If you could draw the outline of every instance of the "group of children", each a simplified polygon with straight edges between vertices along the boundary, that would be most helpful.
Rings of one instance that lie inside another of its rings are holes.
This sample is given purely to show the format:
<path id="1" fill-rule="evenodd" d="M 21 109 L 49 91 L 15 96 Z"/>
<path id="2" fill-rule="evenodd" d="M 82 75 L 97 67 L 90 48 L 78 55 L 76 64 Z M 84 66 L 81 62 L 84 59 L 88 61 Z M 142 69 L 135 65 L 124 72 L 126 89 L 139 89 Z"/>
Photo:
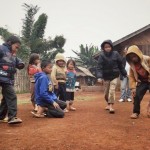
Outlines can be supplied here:
<path id="1" fill-rule="evenodd" d="M 105 99 L 108 105 L 107 104 L 106 110 L 109 110 L 110 113 L 114 113 L 115 111 L 113 107 L 115 98 L 115 90 L 117 83 L 117 79 L 121 73 L 122 77 L 123 78 L 127 78 L 127 73 L 123 64 L 121 57 L 117 51 L 114 51 L 113 43 L 109 40 L 106 41 L 104 41 L 101 45 L 102 52 L 101 52 L 99 57 L 97 71 L 98 81 L 102 86 L 104 83 L 105 89 Z M 143 98 L 147 91 L 148 89 L 150 92 L 150 57 L 148 56 L 143 55 L 141 51 L 137 46 L 133 45 L 134 46 L 130 46 L 127 50 L 126 59 L 128 63 L 130 66 L 130 70 L 128 78 L 129 78 L 129 85 L 133 98 L 134 102 L 132 103 L 134 104 L 133 108 L 133 112 L 131 116 L 132 119 L 136 119 L 139 117 L 140 113 L 140 104 Z M 147 107 L 147 113 L 148 117 L 150 117 L 150 101 Z"/>
<path id="2" fill-rule="evenodd" d="M 66 62 L 66 60 L 63 55 L 64 54 L 58 53 L 55 58 L 55 63 L 53 66 L 50 61 L 42 61 L 40 64 L 40 58 L 38 54 L 31 54 L 28 67 L 28 73 L 30 78 L 31 96 L 31 100 L 34 107 L 34 111 L 33 109 L 32 113 L 34 116 L 39 118 L 47 116 L 48 117 L 53 117 L 60 118 L 64 117 L 64 113 L 71 111 L 75 111 L 77 109 L 73 107 L 73 105 L 75 88 L 76 76 L 75 65 L 76 67 L 75 61 L 71 59 Z"/>
<path id="3" fill-rule="evenodd" d="M 50 61 L 46 60 L 40 61 L 40 56 L 34 53 L 30 55 L 29 64 L 27 69 L 30 80 L 31 96 L 31 101 L 33 105 L 34 109 L 32 113 L 34 116 L 39 118 L 44 117 L 48 117 L 63 118 L 65 113 L 71 111 L 77 110 L 73 106 L 75 87 L 76 77 L 76 73 L 75 69 L 76 65 L 74 60 L 71 59 L 66 62 L 66 60 L 62 54 L 58 53 L 55 58 L 55 62 L 54 66 Z M 130 66 L 130 71 L 128 75 L 123 64 L 121 57 L 117 51 L 114 51 L 113 43 L 109 39 L 101 44 L 101 48 L 102 50 L 99 57 L 97 71 L 98 82 L 100 82 L 100 84 L 105 86 L 105 99 L 107 103 L 106 109 L 111 113 L 116 113 L 113 106 L 115 101 L 115 91 L 117 84 L 117 79 L 121 73 L 123 79 L 128 77 L 130 87 L 134 102 L 133 113 L 131 116 L 132 119 L 138 119 L 140 112 L 140 104 L 143 98 L 143 97 L 150 88 L 150 57 L 143 55 L 139 48 L 134 45 L 129 47 L 125 56 L 126 60 Z M 14 85 L 14 76 L 16 72 L 16 68 L 19 69 L 23 69 L 25 65 L 16 55 L 17 51 L 21 44 L 20 40 L 15 36 L 11 36 L 4 44 L 0 46 L 0 85 L 2 88 L 2 99 L 0 107 L 0 121 L 4 120 L 5 117 L 8 116 L 8 124 L 17 124 L 22 122 L 21 118 L 17 118 L 17 97 L 13 87 Z M 147 114 L 150 118 L 150 101 L 147 107 Z"/>

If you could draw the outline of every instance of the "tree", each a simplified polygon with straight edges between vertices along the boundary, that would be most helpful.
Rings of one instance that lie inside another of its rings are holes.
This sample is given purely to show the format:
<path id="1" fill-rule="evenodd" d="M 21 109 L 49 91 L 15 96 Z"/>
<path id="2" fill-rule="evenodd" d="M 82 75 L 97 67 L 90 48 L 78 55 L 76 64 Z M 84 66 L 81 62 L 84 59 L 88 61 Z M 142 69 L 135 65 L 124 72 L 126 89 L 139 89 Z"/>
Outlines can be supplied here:
<path id="1" fill-rule="evenodd" d="M 79 47 L 80 49 L 78 53 L 78 51 L 74 51 L 73 49 L 73 51 L 77 56 L 77 58 L 75 58 L 76 61 L 79 66 L 82 66 L 88 68 L 88 69 L 96 67 L 97 63 L 94 59 L 93 56 L 93 55 L 99 51 L 98 47 L 92 46 L 94 45 L 87 46 L 87 45 L 84 47 L 85 46 L 81 44 Z"/>
<path id="2" fill-rule="evenodd" d="M 61 35 L 62 36 L 57 36 L 53 39 L 50 38 L 46 39 L 44 37 L 45 29 L 47 24 L 48 16 L 45 14 L 44 13 L 40 15 L 36 21 L 35 20 L 35 16 L 39 10 L 39 8 L 36 4 L 36 6 L 25 4 L 24 2 L 23 7 L 25 11 L 25 18 L 23 19 L 22 32 L 21 42 L 22 44 L 21 48 L 19 52 L 19 56 L 24 60 L 28 60 L 30 54 L 32 53 L 36 53 L 40 54 L 41 58 L 46 59 L 54 59 L 55 56 L 58 52 L 63 53 L 64 51 L 63 47 L 66 41 L 66 39 Z M 14 33 L 10 33 L 7 29 L 3 28 L 0 28 L 0 34 L 3 38 L 4 40 L 8 38 L 9 36 L 13 34 Z"/>

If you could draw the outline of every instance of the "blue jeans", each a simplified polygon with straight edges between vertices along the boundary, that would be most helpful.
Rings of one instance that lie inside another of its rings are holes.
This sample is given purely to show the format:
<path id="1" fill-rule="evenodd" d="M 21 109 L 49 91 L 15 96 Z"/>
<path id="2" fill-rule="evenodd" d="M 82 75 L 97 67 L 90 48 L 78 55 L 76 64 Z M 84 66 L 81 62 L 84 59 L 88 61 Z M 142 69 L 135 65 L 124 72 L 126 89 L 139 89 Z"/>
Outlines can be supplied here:
<path id="1" fill-rule="evenodd" d="M 125 79 L 124 77 L 122 81 L 121 79 L 121 95 L 120 99 L 126 100 L 126 99 L 130 98 L 131 100 L 131 91 L 129 87 L 129 80 L 127 76 Z"/>

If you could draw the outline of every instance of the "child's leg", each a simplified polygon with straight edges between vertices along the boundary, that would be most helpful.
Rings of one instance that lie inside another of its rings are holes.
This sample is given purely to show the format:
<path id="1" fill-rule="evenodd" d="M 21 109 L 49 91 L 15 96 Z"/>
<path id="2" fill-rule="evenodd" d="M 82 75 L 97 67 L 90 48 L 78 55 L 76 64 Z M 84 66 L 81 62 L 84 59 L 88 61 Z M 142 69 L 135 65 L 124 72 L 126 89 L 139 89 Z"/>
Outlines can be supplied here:
<path id="1" fill-rule="evenodd" d="M 35 108 L 35 100 L 34 87 L 34 83 L 31 83 L 30 81 L 30 87 L 31 97 L 31 101 L 34 108 Z"/>
<path id="2" fill-rule="evenodd" d="M 136 94 L 134 98 L 134 104 L 133 113 L 135 113 L 139 115 L 140 113 L 140 104 L 142 100 L 144 95 L 145 95 L 147 90 L 148 90 L 148 86 L 147 83 L 141 83 L 137 86 L 136 90 Z"/>
<path id="3" fill-rule="evenodd" d="M 48 107 L 47 116 L 50 117 L 59 118 L 63 118 L 65 114 L 63 110 L 61 110 L 66 108 L 66 103 L 62 101 L 58 100 L 59 101 L 55 101 L 59 104 L 60 108 L 55 108 L 53 107 L 55 106 L 51 105 L 46 106 Z"/>
<path id="4" fill-rule="evenodd" d="M 3 95 L 2 101 L 1 99 L 0 112 L 0 120 L 2 120 L 6 117 L 7 111 L 7 104 L 5 99 Z"/>
<path id="5" fill-rule="evenodd" d="M 77 109 L 72 106 L 74 101 L 74 92 L 71 92 L 70 95 L 70 100 L 71 100 L 69 104 L 70 105 L 69 109 L 72 111 L 75 111 Z"/>
<path id="6" fill-rule="evenodd" d="M 64 83 L 60 83 L 59 86 L 60 89 L 59 90 L 60 95 L 59 99 L 65 102 L 66 102 L 66 84 Z"/>
<path id="7" fill-rule="evenodd" d="M 3 97 L 4 97 L 7 104 L 8 112 L 8 117 L 9 121 L 14 118 L 16 117 L 17 113 L 17 97 L 15 92 L 13 86 L 5 84 L 4 83 L 2 87 L 2 91 Z"/>
<path id="8" fill-rule="evenodd" d="M 104 96 L 106 101 L 108 105 L 108 106 L 104 109 L 109 110 L 109 105 L 108 101 L 109 91 L 110 85 L 110 81 L 105 81 L 104 84 L 104 88 L 105 88 L 104 92 Z"/>
<path id="9" fill-rule="evenodd" d="M 44 113 L 45 108 L 41 106 L 38 105 L 37 108 L 38 106 L 37 113 L 33 113 L 34 116 L 38 118 L 43 118 L 44 116 L 45 118 Z"/>
<path id="10" fill-rule="evenodd" d="M 59 105 L 62 110 L 64 110 L 67 106 L 66 102 L 59 100 L 56 101 L 58 105 Z"/>

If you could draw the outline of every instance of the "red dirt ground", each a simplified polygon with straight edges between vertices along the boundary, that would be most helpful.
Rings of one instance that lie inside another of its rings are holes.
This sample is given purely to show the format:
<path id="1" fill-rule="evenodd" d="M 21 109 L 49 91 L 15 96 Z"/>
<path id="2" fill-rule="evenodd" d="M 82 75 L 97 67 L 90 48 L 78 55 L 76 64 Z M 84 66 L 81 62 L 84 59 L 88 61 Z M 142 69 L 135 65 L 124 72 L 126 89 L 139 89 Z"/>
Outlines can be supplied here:
<path id="1" fill-rule="evenodd" d="M 0 150 L 137 150 L 150 150 L 150 119 L 146 115 L 146 106 L 148 102 L 149 95 L 146 95 L 142 103 L 141 115 L 139 119 L 135 120 L 131 120 L 129 117 L 132 111 L 132 103 L 122 103 L 116 102 L 115 108 L 117 113 L 111 114 L 104 110 L 105 106 L 105 102 L 103 99 L 103 95 L 99 93 L 80 93 L 79 91 L 77 98 L 80 100 L 75 102 L 75 104 L 77 111 L 66 114 L 65 118 L 61 119 L 43 118 L 33 118 L 30 112 L 32 108 L 31 104 L 23 104 L 19 106 L 18 116 L 23 119 L 23 123 L 20 125 L 16 125 L 10 126 L 6 123 L 1 123 L 0 126 L 1 131 L 0 142 Z M 21 99 L 29 99 L 29 94 L 23 94 L 18 96 L 20 100 Z"/>

